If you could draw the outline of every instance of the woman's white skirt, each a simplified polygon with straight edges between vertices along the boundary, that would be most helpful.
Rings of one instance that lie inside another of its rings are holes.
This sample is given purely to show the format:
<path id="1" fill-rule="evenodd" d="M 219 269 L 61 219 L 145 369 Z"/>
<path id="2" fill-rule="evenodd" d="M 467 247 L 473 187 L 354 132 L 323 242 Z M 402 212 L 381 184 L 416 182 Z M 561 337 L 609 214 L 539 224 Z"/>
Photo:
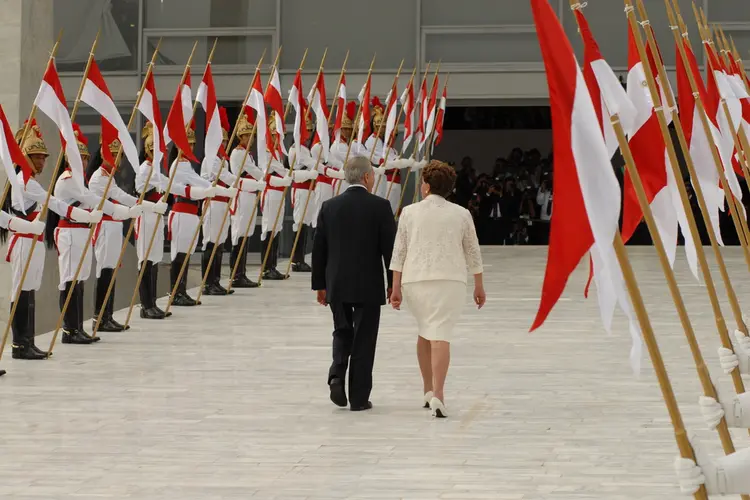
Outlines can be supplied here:
<path id="1" fill-rule="evenodd" d="M 407 307 L 416 319 L 418 324 L 419 336 L 432 341 L 445 341 L 450 342 L 453 330 L 460 316 L 465 303 L 466 291 L 466 284 L 460 281 L 448 280 L 431 280 L 407 283 L 402 286 L 403 299 Z"/>

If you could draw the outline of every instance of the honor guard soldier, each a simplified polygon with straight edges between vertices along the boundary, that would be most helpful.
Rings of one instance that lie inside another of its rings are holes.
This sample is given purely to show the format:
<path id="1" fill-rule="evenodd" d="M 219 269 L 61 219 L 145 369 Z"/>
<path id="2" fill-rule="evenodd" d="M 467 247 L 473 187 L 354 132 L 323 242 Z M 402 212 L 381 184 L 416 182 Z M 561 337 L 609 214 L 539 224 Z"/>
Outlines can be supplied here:
<path id="1" fill-rule="evenodd" d="M 262 214 L 261 223 L 262 258 L 264 258 L 270 244 L 270 252 L 263 275 L 263 279 L 272 280 L 283 280 L 287 278 L 277 270 L 279 240 L 276 236 L 283 229 L 283 211 L 282 200 L 284 189 L 292 184 L 292 178 L 288 176 L 283 164 L 273 156 L 274 144 L 267 144 L 267 153 L 270 159 L 270 164 L 266 178 L 266 186 L 261 201 Z M 269 130 L 276 130 L 274 116 L 272 113 L 268 119 Z M 283 140 L 276 131 L 271 135 L 274 142 Z M 276 221 L 278 213 L 278 222 L 273 235 L 270 234 Z"/>
<path id="2" fill-rule="evenodd" d="M 98 331 L 105 332 L 119 332 L 126 328 L 113 319 L 114 307 L 115 283 L 112 283 L 112 290 L 105 306 L 104 301 L 118 262 L 123 240 L 123 221 L 104 214 L 95 230 L 92 240 L 96 262 L 96 281 L 94 318 L 92 328 L 96 328 L 96 316 L 103 311 Z M 116 158 L 122 144 L 116 139 L 107 146 L 101 145 L 99 150 L 88 163 L 86 174 L 89 190 L 99 198 L 103 196 L 109 182 L 108 198 L 112 203 L 132 208 L 137 205 L 138 199 L 121 189 L 113 176 L 116 170 L 111 163 L 105 159 L 102 148 L 107 147 L 110 158 Z M 141 203 L 143 211 L 162 214 L 166 212 L 167 204 L 163 202 L 152 202 L 145 200 Z"/>
<path id="3" fill-rule="evenodd" d="M 239 139 L 239 143 L 233 150 L 230 156 L 230 166 L 233 176 L 241 175 L 244 188 L 240 191 L 231 206 L 231 235 L 232 249 L 230 261 L 230 266 L 233 270 L 239 258 L 238 270 L 231 284 L 232 288 L 257 288 L 258 284 L 248 278 L 246 272 L 247 244 L 240 256 L 240 247 L 246 230 L 248 239 L 254 234 L 258 210 L 256 199 L 265 187 L 263 171 L 257 166 L 249 149 L 249 145 L 253 130 L 253 126 L 248 120 L 246 115 L 243 111 L 238 118 L 239 122 L 236 134 Z"/>
<path id="4" fill-rule="evenodd" d="M 139 287 L 141 306 L 140 317 L 146 319 L 162 319 L 166 317 L 166 313 L 156 305 L 158 266 L 163 257 L 164 235 L 164 220 L 153 212 L 145 212 L 136 222 L 135 230 L 136 246 L 140 272 L 140 266 L 145 265 L 143 277 Z M 169 182 L 168 178 L 162 174 L 158 165 L 153 164 L 154 146 L 153 128 L 148 122 L 141 135 L 145 139 L 143 151 L 144 160 L 136 171 L 135 188 L 138 193 L 145 193 L 144 199 L 154 203 L 162 201 L 163 194 Z M 200 200 L 212 195 L 214 191 L 212 188 L 189 187 L 175 179 L 171 187 L 171 193 L 188 200 Z M 146 255 L 150 241 L 158 219 L 158 226 L 150 252 Z"/>
<path id="5" fill-rule="evenodd" d="M 354 115 L 356 112 L 356 104 L 353 102 L 349 102 L 344 110 L 339 131 L 335 135 L 330 150 L 326 167 L 324 171 L 325 175 L 318 178 L 316 185 L 316 194 L 317 196 L 316 211 L 313 217 L 313 227 L 316 227 L 317 223 L 318 214 L 323 203 L 332 198 L 337 189 L 337 183 L 344 182 L 344 162 L 352 132 Z M 341 186 L 345 189 L 346 186 Z"/>
<path id="6" fill-rule="evenodd" d="M 410 161 L 408 165 L 402 165 L 396 151 L 390 145 L 390 139 L 388 148 L 385 147 L 384 138 L 386 125 L 383 105 L 378 98 L 374 97 L 372 101 L 372 134 L 365 143 L 368 157 L 372 156 L 373 164 L 379 166 L 374 170 L 380 178 L 376 179 L 377 192 L 373 193 L 383 198 L 387 196 L 395 213 L 400 202 L 401 182 L 400 168 L 410 166 Z M 389 194 L 389 184 L 393 184 Z M 387 164 L 383 164 L 387 155 Z"/>
<path id="7" fill-rule="evenodd" d="M 63 335 L 62 342 L 68 344 L 88 344 L 101 340 L 91 336 L 85 331 L 83 323 L 84 282 L 89 278 L 92 260 L 92 252 L 86 251 L 84 257 L 84 248 L 90 244 L 89 237 L 90 227 L 89 223 L 81 223 L 67 217 L 58 217 L 51 215 L 47 220 L 47 238 L 53 235 L 58 254 L 59 274 L 59 304 L 62 311 L 72 286 L 72 294 L 63 318 Z M 102 198 L 85 187 L 81 190 L 73 175 L 66 152 L 66 167 L 55 182 L 54 195 L 69 205 L 79 207 L 89 211 L 97 210 Z M 112 219 L 123 220 L 140 216 L 143 207 L 136 205 L 131 208 L 104 200 L 102 211 Z M 74 127 L 80 158 L 85 165 L 90 157 L 85 138 L 76 123 Z M 75 282 L 75 274 L 82 257 L 83 261 L 80 272 Z M 99 212 L 97 223 L 103 218 Z"/>
<path id="8" fill-rule="evenodd" d="M 26 182 L 22 169 L 18 167 L 18 184 L 24 187 L 23 192 L 12 190 L 7 209 L 13 216 L 9 222 L 10 235 L 4 225 L 0 232 L 4 240 L 10 236 L 5 260 L 11 263 L 12 277 L 12 300 L 14 300 L 20 286 L 21 290 L 17 300 L 16 311 L 11 324 L 12 332 L 12 358 L 17 359 L 38 360 L 47 358 L 47 353 L 35 346 L 35 293 L 41 286 L 46 251 L 43 244 L 36 244 L 26 276 L 21 287 L 22 272 L 31 253 L 31 247 L 34 239 L 41 243 L 44 239 L 44 232 L 40 226 L 44 223 L 37 220 L 41 209 L 48 194 L 35 178 L 43 172 L 48 152 L 36 122 L 32 122 L 30 130 L 22 145 L 21 149 L 30 160 L 30 176 Z M 48 207 L 50 211 L 82 223 L 97 222 L 97 215 L 68 205 L 54 196 L 50 196 Z M 16 133 L 16 141 L 20 140 L 23 133 L 23 128 Z M 14 303 L 10 303 L 10 310 L 14 308 Z M 25 223 L 17 219 L 23 219 Z"/>
<path id="9" fill-rule="evenodd" d="M 339 179 L 334 186 L 334 195 L 348 188 L 349 184 L 344 179 L 343 173 L 345 164 L 347 160 L 347 152 L 350 159 L 356 156 L 364 156 L 368 153 L 365 148 L 357 139 L 353 129 L 356 115 L 356 103 L 352 101 L 347 104 L 342 120 L 342 124 L 340 134 L 340 140 L 336 140 L 331 147 L 329 158 L 329 162 L 333 168 L 340 172 L 329 172 L 329 175 Z"/>
<path id="10" fill-rule="evenodd" d="M 204 218 L 203 228 L 203 236 L 204 246 L 202 260 L 202 268 L 205 276 L 209 259 L 215 245 L 218 245 L 204 289 L 204 295 L 226 295 L 227 291 L 220 283 L 222 263 L 223 245 L 227 238 L 230 224 L 225 224 L 220 236 L 218 232 L 226 212 L 228 203 L 232 206 L 236 206 L 243 194 L 250 194 L 254 197 L 258 190 L 263 189 L 265 183 L 249 178 L 241 178 L 239 184 L 239 192 L 234 199 L 218 195 L 211 199 L 208 210 Z M 236 176 L 230 172 L 230 165 L 226 164 L 221 169 L 222 157 L 216 156 L 210 166 L 207 158 L 203 160 L 201 168 L 201 176 L 212 184 L 217 177 L 220 167 L 222 172 L 219 176 L 218 186 L 226 188 L 236 185 Z M 223 137 L 222 147 L 218 153 L 224 157 L 228 146 L 229 132 L 229 124 L 225 107 L 219 107 Z M 243 278 L 247 279 L 243 269 Z"/>
<path id="11" fill-rule="evenodd" d="M 306 121 L 306 128 L 308 135 L 308 143 L 314 145 L 310 148 L 303 144 L 294 144 L 289 151 L 289 165 L 294 165 L 292 191 L 293 229 L 296 234 L 301 225 L 298 243 L 292 258 L 292 270 L 296 272 L 311 272 L 312 268 L 305 262 L 305 255 L 307 236 L 307 228 L 312 225 L 316 211 L 316 198 L 311 196 L 310 190 L 313 180 L 320 177 L 315 167 L 322 148 L 318 135 L 314 130 L 314 124 L 311 114 L 308 114 Z M 310 203 L 306 202 L 310 196 Z"/>
<path id="12" fill-rule="evenodd" d="M 236 188 L 230 187 L 213 186 L 210 182 L 199 175 L 193 168 L 191 162 L 180 154 L 180 150 L 174 145 L 172 152 L 174 158 L 171 162 L 170 175 L 174 175 L 174 181 L 186 186 L 186 195 L 176 195 L 168 220 L 168 233 L 171 244 L 171 255 L 170 282 L 173 290 L 177 281 L 184 262 L 194 253 L 197 245 L 197 239 L 193 242 L 193 237 L 200 221 L 199 215 L 203 198 L 211 198 L 216 195 L 220 196 L 227 200 L 233 199 L 237 192 Z M 176 306 L 194 306 L 198 303 L 186 293 L 189 266 L 187 266 L 177 287 L 172 304 Z M 187 132 L 188 143 L 193 147 L 196 142 L 194 127 L 193 121 Z M 203 190 L 204 195 L 208 190 L 208 195 L 197 198 L 190 195 L 190 191 L 197 189 Z"/>

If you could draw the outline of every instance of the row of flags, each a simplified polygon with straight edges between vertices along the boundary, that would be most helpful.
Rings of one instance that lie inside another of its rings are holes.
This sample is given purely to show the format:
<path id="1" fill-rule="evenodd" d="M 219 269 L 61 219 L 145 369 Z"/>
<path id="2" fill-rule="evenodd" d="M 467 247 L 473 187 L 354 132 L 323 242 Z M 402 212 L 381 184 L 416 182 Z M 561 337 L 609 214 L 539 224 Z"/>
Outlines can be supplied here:
<path id="1" fill-rule="evenodd" d="M 162 121 L 153 73 L 147 73 L 137 109 L 152 126 L 154 141 L 154 164 L 162 165 L 166 158 L 166 148 L 173 142 L 190 161 L 197 162 L 188 141 L 186 127 L 194 120 L 190 70 L 188 66 L 175 95 L 166 122 Z M 283 142 L 285 131 L 282 91 L 276 67 L 271 70 L 270 82 L 264 93 L 260 79 L 260 72 L 256 70 L 247 100 L 242 104 L 249 123 L 254 123 L 257 129 L 258 164 L 268 164 L 268 149 L 275 158 L 288 154 Z M 114 102 L 96 61 L 91 59 L 80 100 L 101 114 L 103 154 L 110 164 L 115 164 L 108 146 L 118 140 L 129 163 L 134 166 L 139 165 L 137 148 Z M 60 132 L 62 143 L 75 183 L 83 190 L 85 169 L 78 151 L 74 129 L 54 59 L 50 59 L 35 101 L 37 108 L 54 122 Z M 426 97 L 426 81 L 421 82 L 420 103 L 415 102 L 412 81 L 398 100 L 405 109 L 404 153 L 416 133 L 421 149 L 434 129 L 434 145 L 442 140 L 447 87 L 438 106 L 436 102 L 437 80 L 436 74 L 429 101 Z M 328 128 L 329 110 L 327 103 L 324 73 L 320 72 L 305 101 L 300 70 L 296 75 L 287 100 L 296 112 L 293 134 L 297 146 L 308 140 L 305 119 L 307 112 L 314 113 L 316 125 L 316 140 L 322 143 L 326 161 L 331 141 Z M 206 113 L 205 156 L 211 159 L 226 155 L 222 145 L 222 120 L 209 62 L 198 87 L 196 99 Z M 31 171 L 13 137 L 6 132 L 0 135 L 0 156 L 9 179 L 19 194 L 23 192 L 14 172 L 14 163 L 20 166 L 27 180 L 31 175 Z M 357 138 L 362 144 L 373 132 L 370 126 L 370 109 L 371 79 L 369 75 L 358 96 L 361 108 Z M 333 130 L 334 140 L 340 140 L 342 120 L 347 104 L 346 78 L 343 74 L 336 102 L 338 108 Z M 387 137 L 396 129 L 397 87 L 395 81 L 386 99 Z M 415 128 L 415 110 L 419 104 L 423 119 L 418 120 Z M 11 130 L 4 115 L 0 113 L 3 130 Z M 275 131 L 267 126 L 269 113 L 274 119 Z"/>
<path id="2" fill-rule="evenodd" d="M 530 0 L 548 79 L 553 125 L 556 212 L 552 222 L 547 266 L 539 309 L 531 330 L 542 325 L 562 293 L 569 277 L 586 253 L 590 253 L 593 278 L 596 282 L 601 315 L 605 328 L 610 329 L 615 308 L 619 305 L 630 320 L 633 341 L 632 362 L 637 370 L 641 341 L 613 246 L 620 216 L 620 188 L 610 162 L 618 146 L 610 118 L 617 117 L 625 133 L 670 263 L 674 264 L 677 248 L 678 229 L 683 234 L 688 265 L 695 278 L 700 280 L 696 246 L 691 234 L 677 185 L 683 179 L 675 179 L 657 114 L 664 107 L 667 125 L 671 124 L 673 110 L 666 97 L 674 95 L 671 88 L 661 88 L 661 79 L 655 83 L 662 103 L 654 103 L 644 69 L 646 64 L 654 75 L 665 72 L 661 52 L 646 48 L 646 61 L 640 56 L 633 32 L 629 27 L 627 85 L 625 90 L 601 53 L 579 4 L 572 6 L 584 44 L 582 72 L 556 15 L 545 0 Z M 688 67 L 677 57 L 677 76 L 679 120 L 686 133 L 687 146 L 695 164 L 699 184 L 703 190 L 717 240 L 722 244 L 719 232 L 719 212 L 725 210 L 725 192 L 712 157 L 714 147 L 718 152 L 731 199 L 742 200 L 737 174 L 742 175 L 734 136 L 742 129 L 750 134 L 750 82 L 745 80 L 736 62 L 726 63 L 709 41 L 703 42 L 709 61 L 705 84 L 687 37 L 682 37 L 682 45 L 676 48 L 687 52 Z M 626 170 L 622 195 L 622 238 L 626 243 L 644 217 L 632 181 Z M 709 124 L 710 137 L 706 134 L 690 83 L 691 78 L 696 82 Z M 653 30 L 646 22 L 643 30 Z"/>

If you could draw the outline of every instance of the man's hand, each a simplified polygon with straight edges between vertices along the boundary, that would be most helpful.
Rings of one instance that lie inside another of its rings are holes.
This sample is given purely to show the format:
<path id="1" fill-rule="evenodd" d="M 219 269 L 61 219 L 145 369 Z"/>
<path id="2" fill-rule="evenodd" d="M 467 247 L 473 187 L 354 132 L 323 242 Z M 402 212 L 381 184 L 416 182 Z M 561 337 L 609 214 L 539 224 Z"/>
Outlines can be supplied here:
<path id="1" fill-rule="evenodd" d="M 394 310 L 400 310 L 400 306 L 402 302 L 402 296 L 400 288 L 395 288 L 388 291 L 389 301 Z"/>
<path id="2" fill-rule="evenodd" d="M 326 290 L 317 290 L 316 292 L 317 296 L 316 299 L 319 304 L 323 306 L 327 306 L 326 295 Z"/>

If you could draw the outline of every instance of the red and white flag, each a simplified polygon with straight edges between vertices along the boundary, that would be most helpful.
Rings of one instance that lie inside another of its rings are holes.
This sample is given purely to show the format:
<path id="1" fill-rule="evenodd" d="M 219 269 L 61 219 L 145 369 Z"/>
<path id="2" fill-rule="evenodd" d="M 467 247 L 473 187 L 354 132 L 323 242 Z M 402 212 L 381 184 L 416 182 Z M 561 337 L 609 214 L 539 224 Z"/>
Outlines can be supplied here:
<path id="1" fill-rule="evenodd" d="M 360 116 L 358 125 L 357 141 L 364 146 L 364 141 L 372 134 L 371 125 L 370 99 L 371 87 L 371 78 L 369 74 L 366 81 L 358 95 L 358 99 L 360 104 Z"/>
<path id="2" fill-rule="evenodd" d="M 269 134 L 278 134 L 282 139 L 278 141 L 278 151 L 285 156 L 289 156 L 284 143 L 283 138 L 285 134 L 284 113 L 280 82 L 277 68 L 272 68 L 272 75 L 270 83 L 267 87 L 264 97 L 265 102 L 270 107 L 274 117 L 275 127 L 276 130 L 271 130 Z"/>
<path id="3" fill-rule="evenodd" d="M 153 73 L 150 73 L 147 77 L 144 87 L 143 94 L 138 105 L 139 110 L 152 125 L 153 141 L 153 164 L 158 166 L 166 156 L 166 144 L 161 136 L 162 126 L 162 121 L 159 104 L 156 92 Z M 164 165 L 165 171 L 168 171 L 168 166 Z"/>
<path id="4" fill-rule="evenodd" d="M 3 109 L 0 104 L 0 121 L 2 125 L 2 134 L 0 134 L 0 160 L 3 164 L 8 181 L 21 201 L 23 201 L 24 186 L 32 176 L 32 170 L 14 137 L 14 134 L 9 124 Z M 18 165 L 21 169 L 24 185 L 20 185 L 14 165 Z M 36 133 L 30 129 L 29 134 Z"/>
<path id="5" fill-rule="evenodd" d="M 337 97 L 337 108 L 335 121 L 333 131 L 335 141 L 341 141 L 341 128 L 345 111 L 346 110 L 347 100 L 345 74 L 342 74 L 341 83 L 338 96 Z"/>
<path id="6" fill-rule="evenodd" d="M 719 244 L 723 246 L 719 222 L 719 212 L 724 206 L 724 192 L 719 183 L 719 174 L 715 166 L 712 149 L 720 139 L 716 118 L 716 113 L 709 112 L 710 101 L 694 54 L 687 41 L 683 41 L 690 70 L 693 74 L 700 98 L 706 107 L 708 120 L 711 131 L 711 139 L 706 135 L 698 107 L 696 105 L 688 74 L 677 47 L 676 70 L 678 93 L 678 104 L 680 111 L 680 119 L 685 136 L 697 175 L 697 179 L 690 179 L 694 186 L 697 181 L 702 190 L 715 235 Z"/>
<path id="7" fill-rule="evenodd" d="M 330 138 L 328 128 L 328 121 L 329 111 L 327 106 L 327 102 L 324 73 L 321 70 L 316 81 L 308 96 L 308 100 L 316 118 L 316 127 L 315 125 L 316 134 L 322 146 L 323 161 L 327 161 L 330 148 Z"/>
<path id="8" fill-rule="evenodd" d="M 108 146 L 118 138 L 126 158 L 133 168 L 139 166 L 139 160 L 137 148 L 113 100 L 96 62 L 92 58 L 90 69 L 80 99 L 97 111 L 102 117 L 102 154 L 107 162 L 114 166 L 114 159 Z"/>
<path id="9" fill-rule="evenodd" d="M 38 108 L 54 122 L 60 132 L 63 146 L 75 185 L 83 192 L 84 188 L 84 171 L 82 162 L 64 94 L 54 62 L 52 62 L 47 68 L 34 103 Z"/>
<path id="10" fill-rule="evenodd" d="M 627 79 L 628 96 L 635 106 L 637 115 L 629 135 L 629 144 L 662 240 L 670 263 L 674 265 L 676 253 L 678 230 L 678 222 L 670 191 L 667 187 L 667 170 L 671 170 L 665 155 L 665 144 L 646 79 L 643 63 L 640 58 L 632 30 L 629 29 L 629 71 Z M 626 242 L 630 239 L 643 218 L 643 214 L 634 189 L 631 177 L 627 171 L 624 177 L 622 238 Z"/>
<path id="11" fill-rule="evenodd" d="M 432 147 L 439 144 L 442 140 L 443 134 L 444 118 L 446 109 L 447 95 L 447 88 L 445 85 L 438 106 L 435 127 L 435 131 L 433 145 Z"/>
<path id="12" fill-rule="evenodd" d="M 252 115 L 253 110 L 255 114 L 256 134 L 258 165 L 266 169 L 270 166 L 267 147 L 267 137 L 268 131 L 263 89 L 261 83 L 260 72 L 256 71 L 252 84 L 252 89 L 246 101 L 243 105 L 244 110 L 249 122 Z"/>
<path id="13" fill-rule="evenodd" d="M 396 128 L 397 110 L 397 100 L 398 96 L 397 89 L 397 82 L 394 81 L 391 89 L 386 97 L 385 113 L 386 121 L 385 136 L 384 134 L 385 142 L 391 148 L 396 137 L 393 133 Z"/>
<path id="14" fill-rule="evenodd" d="M 188 141 L 186 127 L 192 119 L 192 96 L 190 88 L 190 74 L 188 69 L 184 83 L 178 88 L 168 115 L 164 129 L 165 146 L 174 141 L 176 146 L 182 153 L 183 157 L 195 163 L 199 163 L 197 159 L 194 155 Z"/>
<path id="15" fill-rule="evenodd" d="M 289 100 L 295 112 L 295 118 L 293 134 L 295 145 L 296 158 L 300 158 L 300 145 L 308 142 L 309 136 L 307 129 L 304 116 L 306 107 L 302 91 L 303 90 L 301 72 L 299 69 L 289 93 Z"/>
<path id="16" fill-rule="evenodd" d="M 417 122 L 416 135 L 415 140 L 421 145 L 423 137 L 425 136 L 425 129 L 428 118 L 427 84 L 426 78 L 422 80 L 419 96 L 420 116 Z M 419 146 L 420 150 L 421 146 Z"/>
<path id="17" fill-rule="evenodd" d="M 404 124 L 404 135 L 402 145 L 402 155 L 406 155 L 406 151 L 414 135 L 415 119 L 415 107 L 413 81 L 412 79 L 400 97 L 400 101 L 402 105 L 405 117 Z"/>
<path id="18" fill-rule="evenodd" d="M 589 250 L 595 262 L 597 287 L 605 287 L 625 311 L 629 318 L 633 318 L 632 308 L 625 292 L 622 274 L 612 245 L 618 228 L 620 189 L 612 168 L 593 104 L 572 49 L 550 5 L 548 0 L 531 0 L 532 8 L 548 81 L 553 128 L 554 166 L 555 183 L 552 190 L 556 206 L 551 225 L 547 265 L 539 310 L 531 329 L 536 329 L 542 325 L 563 292 L 568 279 Z M 631 361 L 634 370 L 638 371 L 642 347 L 639 331 L 631 320 L 630 332 L 633 338 Z"/>
<path id="19" fill-rule="evenodd" d="M 422 150 L 433 131 L 435 122 L 437 95 L 438 78 L 436 74 L 434 79 L 427 108 L 428 110 L 427 120 L 424 129 L 424 133 L 419 142 L 419 150 Z"/>
<path id="20" fill-rule="evenodd" d="M 223 141 L 222 122 L 217 102 L 215 90 L 210 62 L 206 67 L 202 80 L 198 88 L 196 99 L 201 105 L 205 112 L 207 121 L 204 151 L 204 159 L 208 159 L 210 166 L 217 157 Z"/>

